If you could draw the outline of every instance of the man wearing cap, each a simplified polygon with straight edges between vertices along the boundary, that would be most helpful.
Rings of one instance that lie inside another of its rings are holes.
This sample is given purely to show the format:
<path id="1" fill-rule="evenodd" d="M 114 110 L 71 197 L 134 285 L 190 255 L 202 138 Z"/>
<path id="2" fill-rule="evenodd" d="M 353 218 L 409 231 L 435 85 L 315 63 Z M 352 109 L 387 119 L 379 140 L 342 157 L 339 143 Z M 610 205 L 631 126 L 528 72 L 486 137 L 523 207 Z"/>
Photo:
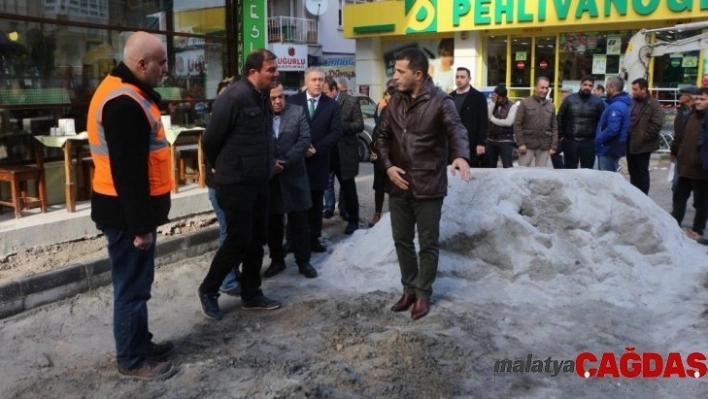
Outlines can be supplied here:
<path id="1" fill-rule="evenodd" d="M 702 238 L 708 216 L 708 171 L 703 164 L 699 150 L 701 133 L 705 130 L 706 112 L 708 108 L 708 88 L 701 88 L 696 90 L 694 110 L 685 117 L 681 141 L 678 147 L 677 166 L 679 177 L 673 195 L 673 203 L 672 216 L 676 219 L 680 226 L 684 218 L 688 199 L 693 192 L 693 203 L 695 214 L 692 227 L 686 233 L 690 238 L 698 240 Z"/>
<path id="2" fill-rule="evenodd" d="M 598 97 L 591 94 L 594 83 L 594 78 L 591 74 L 581 78 L 581 83 L 579 91 L 567 97 L 562 103 L 558 112 L 558 118 L 559 146 L 564 155 L 564 167 L 570 169 L 577 169 L 579 163 L 581 168 L 592 169 L 595 161 L 595 135 L 598 123 L 605 108 L 605 103 Z"/>
<path id="3" fill-rule="evenodd" d="M 500 156 L 503 168 L 509 168 L 513 167 L 513 158 L 514 136 L 513 125 L 518 105 L 510 102 L 507 96 L 507 88 L 503 85 L 497 85 L 491 96 L 491 101 L 488 105 L 488 110 L 489 124 L 486 143 L 486 150 L 488 167 L 497 167 L 498 159 Z"/>
<path id="4" fill-rule="evenodd" d="M 678 163 L 676 157 L 684 136 L 685 126 L 689 116 L 693 110 L 694 101 L 694 97 L 697 93 L 698 88 L 694 85 L 690 85 L 679 89 L 679 106 L 676 110 L 676 116 L 674 122 L 674 137 L 670 151 L 670 161 L 675 164 L 672 186 L 672 191 L 675 191 L 679 176 Z"/>

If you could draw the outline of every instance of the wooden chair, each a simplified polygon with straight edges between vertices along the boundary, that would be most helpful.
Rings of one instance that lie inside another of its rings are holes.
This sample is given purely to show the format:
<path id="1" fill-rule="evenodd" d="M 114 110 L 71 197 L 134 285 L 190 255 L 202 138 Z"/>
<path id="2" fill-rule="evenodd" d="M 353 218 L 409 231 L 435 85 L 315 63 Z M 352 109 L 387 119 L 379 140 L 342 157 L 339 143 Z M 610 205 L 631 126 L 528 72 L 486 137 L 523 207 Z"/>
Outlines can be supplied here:
<path id="1" fill-rule="evenodd" d="M 39 206 L 42 213 L 46 213 L 47 205 L 43 147 L 40 143 L 33 139 L 37 165 L 16 165 L 0 166 L 0 181 L 8 182 L 10 186 L 10 199 L 6 201 L 0 191 L 0 214 L 3 213 L 2 207 L 10 207 L 14 209 L 15 218 L 21 218 L 21 209 L 28 209 Z M 28 194 L 28 183 L 32 179 L 35 183 L 35 187 L 38 197 L 30 197 Z"/>
<path id="2" fill-rule="evenodd" d="M 179 149 L 179 183 L 181 184 L 186 182 L 186 180 L 191 180 L 198 184 L 200 176 L 198 161 L 198 150 L 195 145 L 195 148 L 190 148 L 188 147 Z M 192 171 L 191 173 L 187 173 L 186 166 L 188 161 Z"/>
<path id="3" fill-rule="evenodd" d="M 2 207 L 13 207 L 15 218 L 21 218 L 21 209 L 29 209 L 37 206 L 41 207 L 41 212 L 45 214 L 47 206 L 45 177 L 43 167 L 23 165 L 16 165 L 14 166 L 6 166 L 0 167 L 0 181 L 4 181 L 10 183 L 11 193 L 10 201 L 2 199 L 2 194 L 0 191 L 0 214 L 3 214 Z M 28 188 L 27 181 L 34 180 L 38 197 L 30 197 L 28 194 Z"/>

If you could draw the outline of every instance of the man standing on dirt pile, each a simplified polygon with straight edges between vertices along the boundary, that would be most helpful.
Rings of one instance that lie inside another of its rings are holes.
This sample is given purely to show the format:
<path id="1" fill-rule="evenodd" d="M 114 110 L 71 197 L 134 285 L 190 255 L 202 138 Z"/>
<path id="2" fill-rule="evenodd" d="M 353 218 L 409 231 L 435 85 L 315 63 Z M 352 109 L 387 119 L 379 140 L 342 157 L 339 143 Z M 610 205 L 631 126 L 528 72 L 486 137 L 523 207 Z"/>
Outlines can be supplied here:
<path id="1" fill-rule="evenodd" d="M 389 179 L 385 188 L 389 195 L 392 233 L 400 268 L 404 293 L 391 309 L 395 312 L 405 311 L 413 305 L 412 318 L 416 320 L 425 316 L 429 311 L 432 286 L 437 273 L 439 249 L 439 230 L 443 200 L 447 193 L 447 175 L 446 166 L 448 146 L 452 160 L 452 173 L 459 169 L 463 181 L 469 181 L 470 177 L 468 136 L 451 97 L 435 86 L 428 74 L 428 60 L 424 53 L 417 49 L 405 49 L 396 58 L 394 79 L 399 92 L 392 96 L 377 132 L 377 145 L 379 160 Z M 414 238 L 417 227 L 420 251 L 417 257 L 415 251 Z"/>
<path id="2" fill-rule="evenodd" d="M 87 122 L 90 148 L 95 167 L 91 205 L 91 216 L 107 239 L 114 292 L 114 304 L 113 329 L 117 354 L 118 371 L 121 376 L 145 380 L 164 379 L 174 374 L 174 367 L 163 359 L 173 350 L 173 343 L 154 344 L 148 326 L 147 302 L 150 298 L 154 272 L 156 228 L 167 222 L 171 204 L 170 193 L 173 186 L 168 144 L 160 115 L 160 95 L 153 90 L 168 71 L 166 50 L 160 39 L 144 32 L 136 32 L 129 37 L 124 50 L 123 61 L 103 80 L 91 100 Z"/>
<path id="3" fill-rule="evenodd" d="M 229 87 L 216 99 L 210 121 L 202 140 L 204 151 L 209 164 L 215 167 L 216 198 L 225 215 L 227 224 L 227 237 L 216 253 L 208 272 L 198 290 L 198 296 L 203 314 L 212 320 L 221 320 L 223 316 L 218 304 L 219 288 L 226 275 L 233 269 L 233 265 L 242 264 L 241 287 L 241 300 L 243 309 L 270 310 L 280 308 L 280 303 L 262 294 L 260 276 L 266 240 L 269 191 L 268 182 L 274 171 L 273 124 L 273 113 L 269 98 L 269 90 L 277 81 L 278 73 L 275 53 L 258 48 L 248 55 L 244 64 L 242 79 Z"/>

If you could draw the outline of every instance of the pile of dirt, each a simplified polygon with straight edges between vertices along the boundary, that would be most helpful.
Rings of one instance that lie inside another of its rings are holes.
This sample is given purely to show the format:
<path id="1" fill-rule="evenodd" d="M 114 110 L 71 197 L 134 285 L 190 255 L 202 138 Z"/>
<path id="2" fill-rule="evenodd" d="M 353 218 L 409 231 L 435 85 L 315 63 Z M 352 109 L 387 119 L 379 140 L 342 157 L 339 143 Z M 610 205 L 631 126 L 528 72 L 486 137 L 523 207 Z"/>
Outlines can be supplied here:
<path id="1" fill-rule="evenodd" d="M 105 238 L 101 235 L 96 237 L 88 237 L 84 239 L 75 241 L 55 244 L 43 247 L 37 247 L 6 256 L 5 259 L 0 259 L 0 283 L 57 269 L 79 263 L 91 261 L 107 257 Z M 211 214 L 199 215 L 173 221 L 159 228 L 158 233 L 158 240 L 161 241 L 209 228 L 216 223 L 216 218 Z"/>

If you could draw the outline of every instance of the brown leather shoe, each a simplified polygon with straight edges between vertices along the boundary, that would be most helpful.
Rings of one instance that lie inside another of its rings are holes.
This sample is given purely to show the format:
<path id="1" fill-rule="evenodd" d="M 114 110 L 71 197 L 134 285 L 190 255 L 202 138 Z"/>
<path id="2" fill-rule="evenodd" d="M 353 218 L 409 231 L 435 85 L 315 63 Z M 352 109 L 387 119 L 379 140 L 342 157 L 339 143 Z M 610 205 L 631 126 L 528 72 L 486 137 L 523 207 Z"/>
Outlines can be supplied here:
<path id="1" fill-rule="evenodd" d="M 169 362 L 158 362 L 150 360 L 146 360 L 134 369 L 126 369 L 119 365 L 118 366 L 118 370 L 120 377 L 125 378 L 144 380 L 150 381 L 153 380 L 163 380 L 172 377 L 177 371 Z"/>
<path id="2" fill-rule="evenodd" d="M 413 320 L 417 320 L 425 316 L 429 313 L 430 303 L 429 299 L 420 298 L 416 300 L 411 313 Z"/>
<path id="3" fill-rule="evenodd" d="M 398 301 L 391 307 L 391 311 L 398 312 L 404 311 L 408 310 L 411 305 L 415 302 L 415 295 L 409 294 L 404 293 Z"/>

